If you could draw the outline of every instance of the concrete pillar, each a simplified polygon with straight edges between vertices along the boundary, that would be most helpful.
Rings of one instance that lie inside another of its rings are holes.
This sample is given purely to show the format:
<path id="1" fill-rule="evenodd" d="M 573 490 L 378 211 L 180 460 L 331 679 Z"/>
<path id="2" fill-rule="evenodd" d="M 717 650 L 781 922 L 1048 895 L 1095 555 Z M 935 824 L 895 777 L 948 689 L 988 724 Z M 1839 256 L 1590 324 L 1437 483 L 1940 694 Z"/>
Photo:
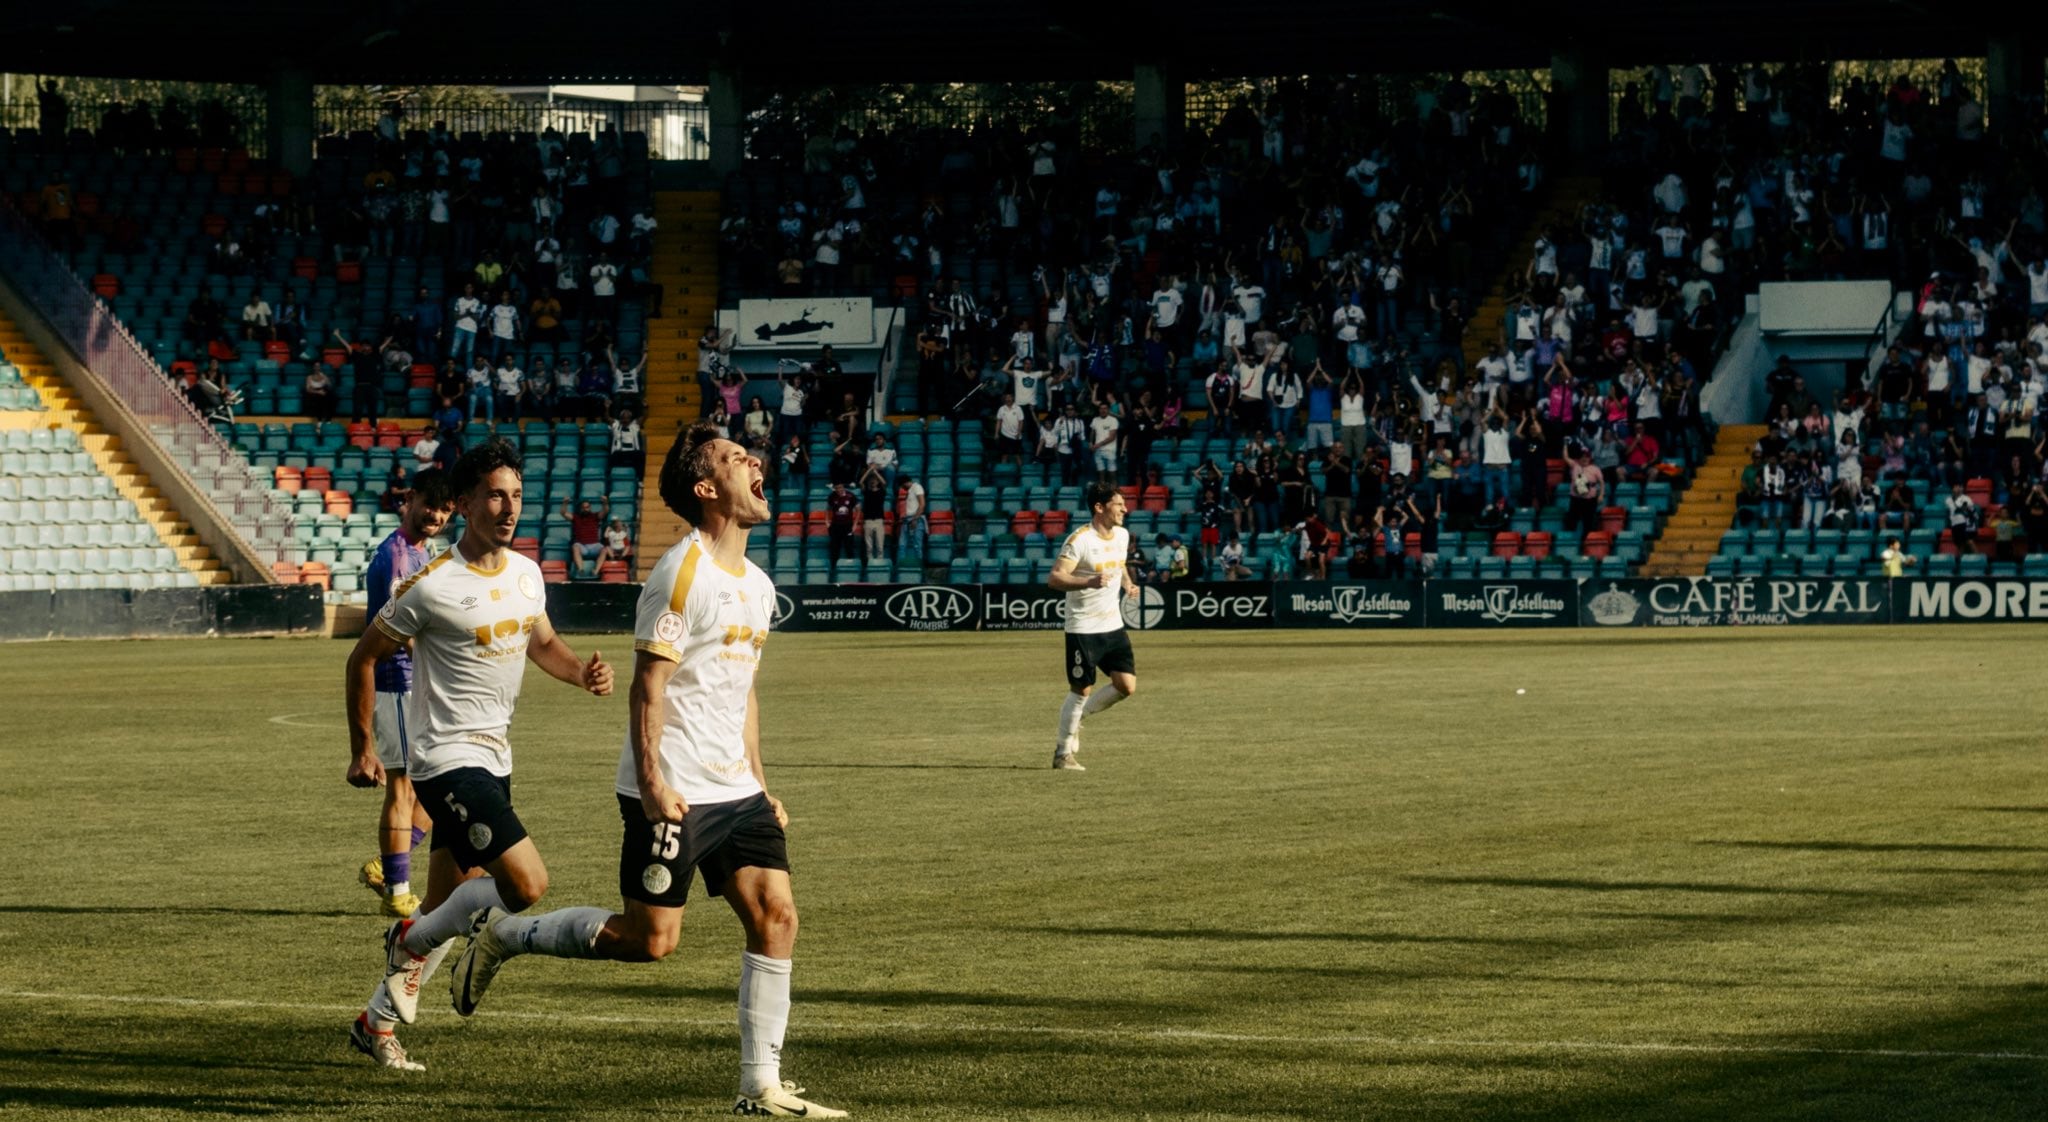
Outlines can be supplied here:
<path id="1" fill-rule="evenodd" d="M 1583 163 L 1596 158 L 1604 149 L 1609 137 L 1610 73 L 1605 61 L 1583 45 L 1573 44 L 1552 55 L 1549 133 L 1554 143 L 1572 163 Z"/>
<path id="2" fill-rule="evenodd" d="M 268 135 L 269 158 L 281 169 L 300 179 L 310 177 L 313 165 L 313 143 L 316 130 L 312 76 L 309 70 L 288 67 L 275 72 L 267 89 Z"/>
<path id="3" fill-rule="evenodd" d="M 740 71 L 732 64 L 715 64 L 709 71 L 707 98 L 709 121 L 708 135 L 710 147 L 709 160 L 713 172 L 721 178 L 740 169 L 744 153 L 743 135 L 744 111 Z"/>
<path id="4" fill-rule="evenodd" d="M 1141 147 L 1157 141 L 1169 148 L 1180 140 L 1185 122 L 1186 112 L 1185 86 L 1174 69 L 1164 64 L 1140 64 L 1134 67 L 1133 106 L 1136 144 Z"/>
<path id="5" fill-rule="evenodd" d="M 1992 38 L 1987 45 L 1986 62 L 1987 88 L 1984 102 L 1991 126 L 2002 130 L 2025 123 L 2026 116 L 2039 106 L 2043 97 L 2043 47 L 2041 41 L 2032 36 L 2014 34 Z"/>

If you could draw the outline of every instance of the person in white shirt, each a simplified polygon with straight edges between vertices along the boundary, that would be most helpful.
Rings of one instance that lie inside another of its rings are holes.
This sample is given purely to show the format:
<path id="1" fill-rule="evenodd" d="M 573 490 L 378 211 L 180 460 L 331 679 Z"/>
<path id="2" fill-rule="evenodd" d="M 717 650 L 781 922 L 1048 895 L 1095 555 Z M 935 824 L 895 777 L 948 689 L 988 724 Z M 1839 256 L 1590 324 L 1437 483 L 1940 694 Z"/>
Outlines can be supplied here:
<path id="1" fill-rule="evenodd" d="M 1481 460 L 1486 505 L 1507 507 L 1513 503 L 1509 472 L 1512 466 L 1511 436 L 1506 427 L 1507 415 L 1496 406 L 1487 417 L 1481 436 L 1482 455 Z"/>
<path id="2" fill-rule="evenodd" d="M 995 414 L 996 446 L 999 462 L 1010 463 L 1020 463 L 1022 458 L 1025 410 L 1017 404 L 1014 394 L 1005 393 Z"/>
<path id="3" fill-rule="evenodd" d="M 504 357 L 518 337 L 521 323 L 521 317 L 517 306 L 512 303 L 509 290 L 501 292 L 498 302 L 491 307 L 488 314 L 491 337 L 491 354 L 494 359 Z"/>
<path id="4" fill-rule="evenodd" d="M 558 680 L 603 697 L 612 691 L 612 672 L 596 651 L 584 662 L 556 633 L 548 620 L 539 565 L 509 549 L 522 505 L 522 461 L 515 446 L 493 439 L 467 450 L 452 470 L 450 483 L 466 527 L 460 541 L 397 586 L 346 660 L 346 711 L 352 751 L 345 779 L 354 787 L 375 788 L 386 780 L 373 738 L 374 666 L 409 645 L 417 674 L 405 713 L 410 727 L 407 773 L 419 803 L 432 819 L 435 838 L 425 905 L 414 917 L 396 920 L 385 934 L 386 974 L 350 1030 L 351 1044 L 382 1067 L 421 1071 L 394 1039 L 396 1024 L 415 1020 L 420 989 L 454 937 L 472 929 L 479 913 L 511 923 L 535 923 L 505 915 L 529 908 L 545 892 L 548 871 L 511 802 L 512 749 L 507 735 L 528 660 Z M 473 960 L 475 935 L 457 970 L 457 1010 L 467 1016 L 488 977 Z M 570 940 L 599 934 L 585 917 Z"/>
<path id="5" fill-rule="evenodd" d="M 1231 295 L 1236 301 L 1246 325 L 1256 326 L 1261 321 L 1263 313 L 1263 301 L 1268 293 L 1260 284 L 1247 280 L 1235 283 L 1231 290 Z"/>
<path id="6" fill-rule="evenodd" d="M 1089 422 L 1089 441 L 1092 452 L 1094 469 L 1100 482 L 1113 487 L 1117 480 L 1118 444 L 1121 426 L 1119 420 L 1110 414 L 1107 402 L 1097 403 L 1097 416 Z"/>
<path id="7" fill-rule="evenodd" d="M 452 339 L 448 356 L 458 362 L 468 362 L 474 355 L 475 342 L 485 307 L 475 294 L 475 285 L 465 282 L 461 295 L 454 300 L 452 310 Z"/>
<path id="8" fill-rule="evenodd" d="M 1069 689 L 1061 708 L 1052 766 L 1058 770 L 1085 771 L 1077 759 L 1082 721 L 1132 696 L 1136 691 L 1135 659 L 1124 624 L 1121 599 L 1138 591 L 1127 570 L 1131 538 L 1124 524 L 1127 506 L 1123 495 L 1110 483 L 1095 483 L 1084 494 L 1092 519 L 1067 537 L 1057 557 L 1047 586 L 1066 595 L 1065 636 L 1065 668 Z M 1112 689 L 1094 691 L 1098 670 L 1108 676 Z"/>
<path id="9" fill-rule="evenodd" d="M 700 423 L 672 445 L 660 474 L 662 502 L 694 530 L 657 560 L 639 598 L 629 714 L 614 785 L 623 832 L 618 871 L 624 909 L 577 907 L 529 918 L 490 912 L 477 923 L 456 974 L 469 997 L 511 957 L 524 953 L 630 962 L 659 962 L 677 947 L 690 881 L 701 875 L 708 895 L 725 898 L 746 934 L 739 972 L 740 1078 L 735 1114 L 842 1118 L 846 1113 L 806 1101 L 781 1079 L 780 1061 L 790 1006 L 791 955 L 799 924 L 786 851 L 787 811 L 767 790 L 760 743 L 759 699 L 755 684 L 777 600 L 774 584 L 745 554 L 750 529 L 772 519 L 759 458 Z"/>
<path id="10" fill-rule="evenodd" d="M 925 489 L 915 477 L 905 475 L 903 483 L 903 491 L 898 513 L 897 557 L 899 561 L 915 560 L 921 563 L 924 559 L 928 523 L 927 498 Z"/>

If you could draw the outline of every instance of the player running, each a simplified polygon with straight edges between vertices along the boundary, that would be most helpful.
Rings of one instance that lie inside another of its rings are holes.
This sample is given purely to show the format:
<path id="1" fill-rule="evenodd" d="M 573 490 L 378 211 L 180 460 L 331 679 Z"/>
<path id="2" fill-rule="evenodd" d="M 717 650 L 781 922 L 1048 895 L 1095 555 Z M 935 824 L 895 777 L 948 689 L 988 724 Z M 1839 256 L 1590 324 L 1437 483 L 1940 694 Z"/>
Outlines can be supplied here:
<path id="1" fill-rule="evenodd" d="M 353 757 L 346 777 L 353 786 L 373 787 L 385 778 L 372 741 L 374 666 L 411 642 L 417 687 L 408 706 L 408 778 L 433 827 L 425 911 L 393 923 L 385 935 L 386 975 L 351 1028 L 350 1043 L 385 1068 L 423 1070 L 395 1041 L 395 1024 L 416 1018 L 419 991 L 453 939 L 489 908 L 523 911 L 547 891 L 547 869 L 511 804 L 508 729 L 528 659 L 556 678 L 602 697 L 612 691 L 612 672 L 596 652 L 584 663 L 553 630 L 547 617 L 541 575 L 535 562 L 509 551 L 522 504 L 521 459 L 516 447 L 493 439 L 466 451 L 452 469 L 449 489 L 466 524 L 461 540 L 397 587 L 348 657 L 347 698 Z"/>
<path id="2" fill-rule="evenodd" d="M 412 684 L 411 652 L 403 647 L 375 665 L 374 742 L 385 778 L 384 797 L 379 827 L 379 855 L 365 862 L 358 877 L 364 885 L 379 893 L 384 913 L 398 918 L 413 915 L 421 903 L 409 884 L 411 854 L 431 824 L 415 800 L 407 775 L 408 731 L 406 707 Z M 426 541 L 440 534 L 452 510 L 446 473 L 429 467 L 413 477 L 412 491 L 399 512 L 400 524 L 376 549 L 367 571 L 368 615 L 377 616 L 398 585 L 430 561 Z"/>
<path id="3" fill-rule="evenodd" d="M 771 518 L 758 459 L 705 423 L 688 430 L 671 448 L 660 474 L 661 499 L 696 530 L 666 552 L 651 572 L 639 600 L 629 722 L 615 784 L 623 826 L 619 873 L 623 913 L 592 907 L 571 908 L 528 918 L 493 909 L 478 926 L 454 971 L 458 1012 L 472 1012 L 505 959 L 523 953 L 636 962 L 659 961 L 677 947 L 692 872 L 701 873 L 708 895 L 725 897 L 746 931 L 739 981 L 740 1080 L 734 1114 L 842 1118 L 846 1113 L 803 1100 L 801 1088 L 781 1080 L 779 1061 L 790 1008 L 791 957 L 798 924 L 786 851 L 786 811 L 766 790 L 759 743 L 759 703 L 753 686 L 776 600 L 771 579 L 745 557 L 749 529 Z"/>
<path id="4" fill-rule="evenodd" d="M 1071 689 L 1062 706 L 1053 762 L 1055 770 L 1085 771 L 1077 759 L 1081 721 L 1136 693 L 1134 656 L 1122 618 L 1121 598 L 1138 592 L 1126 569 L 1130 538 L 1125 528 L 1126 500 L 1113 486 L 1097 482 L 1086 489 L 1085 498 L 1091 513 L 1091 522 L 1070 534 L 1061 548 L 1048 583 L 1051 589 L 1066 593 L 1065 640 L 1067 677 Z M 1098 669 L 1108 676 L 1112 689 L 1093 693 Z"/>

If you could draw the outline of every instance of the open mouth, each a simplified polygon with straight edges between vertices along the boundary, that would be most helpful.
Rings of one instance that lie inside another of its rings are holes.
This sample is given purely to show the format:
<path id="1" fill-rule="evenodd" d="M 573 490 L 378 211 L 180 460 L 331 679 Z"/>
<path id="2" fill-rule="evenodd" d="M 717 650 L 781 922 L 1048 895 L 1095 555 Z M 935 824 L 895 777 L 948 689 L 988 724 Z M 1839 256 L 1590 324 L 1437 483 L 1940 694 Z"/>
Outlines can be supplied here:
<path id="1" fill-rule="evenodd" d="M 757 500 L 765 501 L 765 490 L 763 478 L 756 474 L 750 482 L 749 493 Z"/>

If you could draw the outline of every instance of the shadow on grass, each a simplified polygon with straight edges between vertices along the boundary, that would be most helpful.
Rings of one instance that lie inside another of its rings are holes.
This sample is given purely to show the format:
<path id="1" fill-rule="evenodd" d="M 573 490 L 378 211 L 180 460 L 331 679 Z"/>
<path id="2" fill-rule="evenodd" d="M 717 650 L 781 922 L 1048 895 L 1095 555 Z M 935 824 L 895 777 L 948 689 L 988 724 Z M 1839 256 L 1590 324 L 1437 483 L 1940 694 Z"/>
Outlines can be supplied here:
<path id="1" fill-rule="evenodd" d="M 795 996 L 799 1004 L 835 1004 L 877 1009 L 950 1009 L 977 1008 L 1054 1010 L 1131 1017 L 1196 1014 L 1214 1010 L 1212 1005 L 1195 1003 L 1127 1000 L 1107 995 L 1058 995 L 973 991 L 815 989 L 801 986 Z M 701 1000 L 730 1007 L 735 999 L 734 986 L 667 986 L 652 980 L 644 983 L 622 982 L 610 985 L 566 984 L 557 988 L 558 993 L 582 995 L 598 992 L 650 999 L 683 998 Z"/>
<path id="2" fill-rule="evenodd" d="M 2048 806 L 1976 806 L 1956 808 L 1963 811 L 1989 813 L 2012 814 L 2048 814 Z"/>
<path id="3" fill-rule="evenodd" d="M 217 1095 L 199 1095 L 183 1092 L 162 1092 L 9 1086 L 0 1084 L 0 1108 L 23 1107 L 65 1110 L 107 1110 L 160 1111 L 194 1114 L 219 1114 L 253 1116 L 267 1116 L 299 1112 L 305 1109 L 303 1101 L 280 1099 L 255 1099 Z"/>
<path id="4" fill-rule="evenodd" d="M 360 1068 L 361 1064 L 344 1061 L 310 1059 L 300 1062 L 282 1062 L 241 1058 L 233 1059 L 203 1056 L 175 1055 L 158 1052 L 124 1052 L 53 1048 L 0 1048 L 0 1061 L 79 1066 L 102 1066 L 188 1070 L 236 1070 L 297 1072 L 323 1069 Z"/>
<path id="5" fill-rule="evenodd" d="M 1581 878 L 1562 878 L 1418 875 L 1405 878 L 1412 882 L 1430 885 L 1512 888 L 1591 892 L 1662 892 L 1740 895 L 1771 895 L 1865 899 L 1914 899 L 1901 894 L 1859 889 L 1845 889 L 1793 886 L 1774 886 L 1708 882 L 1616 881 Z"/>
<path id="6" fill-rule="evenodd" d="M 1273 942 L 1337 942 L 1371 944 L 1432 944 L 1522 947 L 1550 947 L 1563 945 L 1557 941 L 1531 938 L 1412 934 L 1363 931 L 1256 931 L 1189 928 L 1083 927 L 1071 928 L 1045 925 L 1002 928 L 998 930 L 1065 936 L 1169 940 L 1191 940 L 1232 943 Z"/>
<path id="7" fill-rule="evenodd" d="M 370 909 L 332 910 L 269 908 L 238 906 L 124 906 L 25 904 L 0 904 L 0 914 L 215 916 L 309 918 L 377 918 Z"/>
<path id="8" fill-rule="evenodd" d="M 1868 853 L 1948 853 L 1971 854 L 2014 853 L 2048 853 L 2048 846 L 2030 845 L 1962 843 L 1889 843 L 1822 840 L 1799 841 L 1733 840 L 1708 840 L 1695 841 L 1699 845 L 1721 847 L 1795 851 Z"/>

